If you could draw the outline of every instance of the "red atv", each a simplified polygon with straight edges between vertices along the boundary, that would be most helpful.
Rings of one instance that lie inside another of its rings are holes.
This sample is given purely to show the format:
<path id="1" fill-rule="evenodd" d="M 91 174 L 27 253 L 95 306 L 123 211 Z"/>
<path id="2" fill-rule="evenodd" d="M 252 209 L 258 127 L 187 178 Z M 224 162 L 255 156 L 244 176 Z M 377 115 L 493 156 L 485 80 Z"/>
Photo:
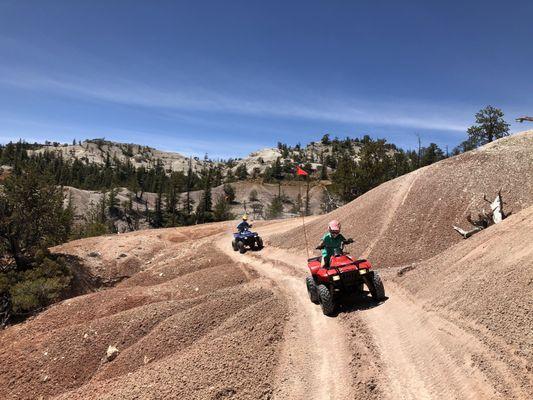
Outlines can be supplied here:
<path id="1" fill-rule="evenodd" d="M 308 265 L 311 275 L 306 278 L 306 283 L 308 292 L 310 299 L 313 303 L 321 305 L 323 313 L 328 316 L 334 315 L 341 296 L 355 293 L 364 294 L 363 287 L 363 283 L 367 286 L 374 300 L 379 301 L 385 299 L 385 292 L 383 284 L 377 272 L 371 269 L 372 267 L 369 261 L 363 259 L 357 260 L 344 251 L 344 243 L 340 250 L 337 250 L 331 257 L 329 266 L 321 267 L 321 263 L 322 257 L 316 257 L 308 259 Z M 346 245 L 354 241 L 348 240 Z"/>

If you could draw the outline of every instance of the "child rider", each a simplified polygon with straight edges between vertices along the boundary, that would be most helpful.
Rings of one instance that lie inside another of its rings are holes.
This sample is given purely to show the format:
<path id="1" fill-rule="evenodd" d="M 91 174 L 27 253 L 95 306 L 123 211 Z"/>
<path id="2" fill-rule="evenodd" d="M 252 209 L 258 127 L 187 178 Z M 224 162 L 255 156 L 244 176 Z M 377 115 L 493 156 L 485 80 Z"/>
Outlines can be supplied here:
<path id="1" fill-rule="evenodd" d="M 340 251 L 343 244 L 348 244 L 353 243 L 353 239 L 346 239 L 340 232 L 341 228 L 341 224 L 336 220 L 332 220 L 328 225 L 328 231 L 323 237 L 320 243 L 316 248 L 322 251 L 322 259 L 321 263 L 322 267 L 329 267 L 330 263 L 330 259 L 332 255 L 334 255 L 336 251 Z"/>

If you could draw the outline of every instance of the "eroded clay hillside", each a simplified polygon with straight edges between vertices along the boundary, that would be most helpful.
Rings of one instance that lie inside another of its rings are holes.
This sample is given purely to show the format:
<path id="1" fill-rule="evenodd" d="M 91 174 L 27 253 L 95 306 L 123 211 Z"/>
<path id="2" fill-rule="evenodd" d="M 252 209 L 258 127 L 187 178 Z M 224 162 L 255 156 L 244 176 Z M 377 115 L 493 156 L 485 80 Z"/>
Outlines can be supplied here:
<path id="1" fill-rule="evenodd" d="M 86 276 L 119 281 L 115 287 L 76 297 L 55 305 L 32 320 L 0 332 L 0 397 L 4 399 L 30 399 L 58 397 L 68 399 L 137 398 L 183 398 L 194 399 L 221 398 L 238 392 L 241 398 L 267 398 L 272 391 L 272 376 L 282 336 L 286 310 L 283 298 L 272 283 L 234 262 L 211 245 L 212 236 L 225 230 L 225 224 L 213 226 L 145 231 L 73 242 L 54 250 L 77 256 L 84 266 Z M 112 363 L 106 357 L 108 346 L 114 346 L 120 351 Z"/>

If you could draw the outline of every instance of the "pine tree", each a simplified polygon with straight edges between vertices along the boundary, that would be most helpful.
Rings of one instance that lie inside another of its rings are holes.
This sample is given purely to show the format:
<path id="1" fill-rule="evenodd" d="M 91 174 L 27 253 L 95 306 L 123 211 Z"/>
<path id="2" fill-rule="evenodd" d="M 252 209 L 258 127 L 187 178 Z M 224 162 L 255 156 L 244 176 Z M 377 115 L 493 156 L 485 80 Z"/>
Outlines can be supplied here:
<path id="1" fill-rule="evenodd" d="M 198 205 L 196 212 L 196 222 L 201 223 L 210 222 L 212 219 L 212 204 L 211 181 L 211 170 L 206 169 L 202 172 L 203 178 L 203 191 L 202 196 Z"/>
<path id="2" fill-rule="evenodd" d="M 240 164 L 236 169 L 235 173 L 236 177 L 240 180 L 246 180 L 248 176 L 248 174 L 247 169 L 245 164 Z"/>
<path id="3" fill-rule="evenodd" d="M 99 222 L 105 224 L 107 221 L 106 207 L 107 205 L 107 193 L 108 192 L 104 191 L 102 193 L 102 197 L 98 204 L 99 206 Z"/>
<path id="4" fill-rule="evenodd" d="M 326 180 L 328 179 L 327 166 L 325 162 L 325 159 L 324 154 L 322 151 L 320 158 L 321 168 L 321 172 L 320 179 L 322 180 Z"/>
<path id="5" fill-rule="evenodd" d="M 128 193 L 127 196 L 127 201 L 125 207 L 127 213 L 129 214 L 133 213 L 133 197 L 132 193 Z"/>
<path id="6" fill-rule="evenodd" d="M 470 142 L 477 147 L 509 135 L 509 125 L 503 118 L 504 114 L 501 109 L 496 108 L 489 105 L 475 114 L 477 125 L 472 126 L 467 130 Z"/>
<path id="7" fill-rule="evenodd" d="M 170 219 L 168 225 L 171 226 L 176 226 L 178 222 L 178 210 L 180 199 L 180 192 L 182 184 L 184 177 L 182 173 L 172 172 L 166 195 L 166 211 L 169 215 Z"/>
<path id="8" fill-rule="evenodd" d="M 152 221 L 152 225 L 157 228 L 164 226 L 163 205 L 163 188 L 161 183 L 158 188 L 156 200 L 155 204 L 155 208 L 154 215 Z"/>
<path id="9" fill-rule="evenodd" d="M 399 150 L 394 153 L 393 157 L 394 171 L 394 178 L 405 174 L 412 170 L 408 156 L 403 150 Z"/>
<path id="10" fill-rule="evenodd" d="M 283 205 L 282 198 L 279 196 L 275 196 L 270 203 L 267 208 L 267 218 L 269 219 L 273 219 L 278 218 L 282 215 L 283 211 Z"/>
<path id="11" fill-rule="evenodd" d="M 187 174 L 186 185 L 186 196 L 185 207 L 186 217 L 190 217 L 192 213 L 192 209 L 193 201 L 190 193 L 193 188 L 193 179 L 192 160 L 190 157 L 189 162 L 189 166 Z"/>
<path id="12" fill-rule="evenodd" d="M 249 198 L 248 196 L 250 202 L 258 201 L 258 193 L 256 189 L 252 189 L 249 194 Z"/>
<path id="13" fill-rule="evenodd" d="M 217 198 L 214 208 L 214 221 L 224 221 L 233 219 L 234 217 L 230 210 L 230 204 L 224 196 L 220 195 Z"/>
<path id="14" fill-rule="evenodd" d="M 273 172 L 271 167 L 266 167 L 263 173 L 263 181 L 269 183 L 273 181 Z"/>
<path id="15" fill-rule="evenodd" d="M 210 204 L 211 202 L 210 197 L 211 199 L 211 194 L 210 189 L 204 191 L 196 209 L 196 223 L 203 223 L 210 222 L 211 218 L 211 210 L 208 210 L 208 207 L 211 208 Z"/>
<path id="16" fill-rule="evenodd" d="M 118 192 L 118 188 L 112 188 L 109 192 L 109 194 L 107 206 L 110 215 L 114 216 L 118 212 L 119 206 L 119 201 L 117 197 Z"/>
<path id="17" fill-rule="evenodd" d="M 87 237 L 100 236 L 111 232 L 108 222 L 106 214 L 106 200 L 105 195 L 96 203 L 91 203 L 87 211 L 84 216 L 85 224 L 81 228 L 76 237 Z"/>
<path id="18" fill-rule="evenodd" d="M 356 186 L 356 196 L 360 195 L 386 181 L 390 179 L 394 176 L 394 171 L 393 164 L 388 154 L 389 150 L 384 139 L 379 139 L 375 141 L 369 139 L 362 147 L 359 154 L 359 161 L 357 166 L 355 188 Z"/>
<path id="19" fill-rule="evenodd" d="M 301 212 L 303 203 L 301 194 L 299 193 L 298 193 L 296 201 L 293 206 L 291 210 L 291 213 L 296 214 L 300 214 Z"/>
<path id="20" fill-rule="evenodd" d="M 456 147 L 452 150 L 452 155 L 456 155 L 472 150 L 474 150 L 477 146 L 476 142 L 471 138 L 468 138 L 468 139 L 462 142 Z"/>
<path id="21" fill-rule="evenodd" d="M 339 161 L 337 169 L 332 175 L 333 188 L 343 201 L 350 201 L 355 197 L 356 185 L 356 175 L 355 177 L 356 163 L 351 157 L 343 156 Z"/>
<path id="22" fill-rule="evenodd" d="M 70 235 L 73 213 L 72 202 L 69 197 L 67 208 L 63 207 L 64 196 L 62 188 L 57 187 L 51 178 L 43 174 L 41 170 L 26 166 L 17 174 L 13 174 L 6 179 L 0 192 L 0 265 L 0 328 L 4 327 L 13 315 L 25 317 L 46 306 L 59 298 L 69 286 L 72 276 L 63 257 L 49 253 L 48 247 L 64 242 Z"/>
<path id="23" fill-rule="evenodd" d="M 228 169 L 226 173 L 225 182 L 227 183 L 231 183 L 236 181 L 233 171 L 230 169 Z"/>
<path id="24" fill-rule="evenodd" d="M 234 187 L 230 184 L 224 184 L 223 189 L 226 199 L 228 203 L 233 203 L 235 200 L 235 191 Z"/>
<path id="25" fill-rule="evenodd" d="M 8 256 L 14 260 L 17 269 L 23 271 L 30 268 L 38 251 L 45 251 L 50 246 L 64 241 L 68 238 L 72 222 L 72 210 L 63 208 L 63 197 L 62 189 L 53 184 L 50 178 L 42 175 L 40 170 L 28 169 L 18 175 L 14 174 L 5 179 L 3 189 L 0 193 L 0 249 L 4 250 Z"/>
<path id="26" fill-rule="evenodd" d="M 221 167 L 218 166 L 214 168 L 213 173 L 213 184 L 212 182 L 213 187 L 216 187 L 222 185 L 223 181 L 223 176 Z"/>
<path id="27" fill-rule="evenodd" d="M 444 153 L 435 143 L 431 143 L 428 147 L 422 149 L 421 166 L 425 166 L 430 165 L 445 158 Z"/>
<path id="28" fill-rule="evenodd" d="M 310 185 L 309 178 L 310 177 L 306 176 L 306 188 L 305 207 L 304 212 L 306 216 L 310 215 Z"/>
<path id="29" fill-rule="evenodd" d="M 280 157 L 278 157 L 273 165 L 271 173 L 273 178 L 278 180 L 282 179 L 282 169 Z"/>

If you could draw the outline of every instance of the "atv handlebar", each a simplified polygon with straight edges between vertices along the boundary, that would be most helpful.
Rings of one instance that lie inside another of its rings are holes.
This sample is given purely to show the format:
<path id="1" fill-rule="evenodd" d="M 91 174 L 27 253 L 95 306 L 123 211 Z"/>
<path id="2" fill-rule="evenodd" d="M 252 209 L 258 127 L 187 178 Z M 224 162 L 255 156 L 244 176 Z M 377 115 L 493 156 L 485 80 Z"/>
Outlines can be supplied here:
<path id="1" fill-rule="evenodd" d="M 345 245 L 354 243 L 354 240 L 352 238 L 348 238 L 350 239 L 347 239 L 341 243 L 341 248 Z M 326 245 L 322 244 L 321 244 L 316 247 L 317 250 L 321 250 L 327 247 Z"/>

